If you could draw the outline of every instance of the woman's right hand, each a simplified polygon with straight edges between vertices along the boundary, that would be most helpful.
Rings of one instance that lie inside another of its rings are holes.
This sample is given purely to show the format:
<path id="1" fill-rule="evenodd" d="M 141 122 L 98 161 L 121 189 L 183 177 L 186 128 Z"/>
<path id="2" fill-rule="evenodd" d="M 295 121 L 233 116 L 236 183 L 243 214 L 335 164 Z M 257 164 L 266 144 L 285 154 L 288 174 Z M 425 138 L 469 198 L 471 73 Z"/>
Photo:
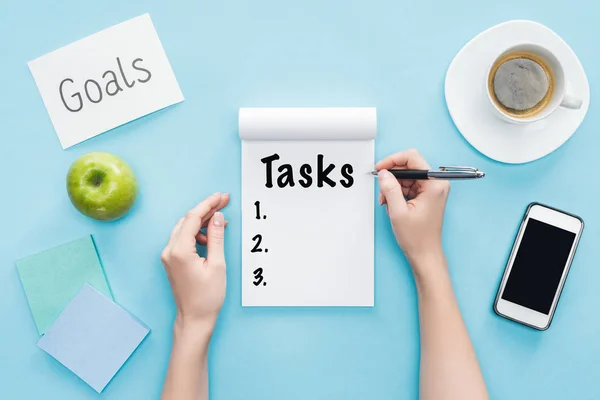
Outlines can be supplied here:
<path id="1" fill-rule="evenodd" d="M 379 179 L 380 191 L 379 201 L 381 205 L 386 204 L 395 237 L 410 263 L 417 280 L 435 271 L 430 270 L 447 264 L 436 262 L 446 260 L 442 248 L 442 228 L 446 202 L 450 189 L 450 185 L 447 181 L 437 180 L 397 180 L 387 169 L 430 169 L 429 165 L 416 150 L 408 150 L 387 157 L 376 164 Z"/>

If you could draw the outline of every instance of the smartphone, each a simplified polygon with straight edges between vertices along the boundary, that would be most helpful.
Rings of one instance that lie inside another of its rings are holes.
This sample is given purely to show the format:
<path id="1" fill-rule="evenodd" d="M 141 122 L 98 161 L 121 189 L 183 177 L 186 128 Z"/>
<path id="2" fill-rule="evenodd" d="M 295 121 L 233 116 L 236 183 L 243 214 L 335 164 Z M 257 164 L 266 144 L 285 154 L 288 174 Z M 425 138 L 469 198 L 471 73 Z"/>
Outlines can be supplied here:
<path id="1" fill-rule="evenodd" d="M 539 203 L 530 203 L 522 221 L 505 269 L 494 304 L 494 311 L 501 316 L 539 330 L 547 330 L 550 325 L 584 227 L 584 221 L 579 217 Z"/>

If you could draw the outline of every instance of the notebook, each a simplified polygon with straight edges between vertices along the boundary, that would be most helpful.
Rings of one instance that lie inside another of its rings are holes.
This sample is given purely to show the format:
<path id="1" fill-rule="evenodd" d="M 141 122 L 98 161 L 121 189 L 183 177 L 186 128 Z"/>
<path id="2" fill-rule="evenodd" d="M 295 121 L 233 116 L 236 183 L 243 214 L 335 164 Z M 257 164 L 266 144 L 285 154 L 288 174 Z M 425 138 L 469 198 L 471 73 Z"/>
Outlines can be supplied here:
<path id="1" fill-rule="evenodd" d="M 38 346 L 64 365 L 98 392 L 101 392 L 147 335 L 149 329 L 103 294 L 88 285 L 84 285 L 79 292 L 67 306 L 47 332 L 38 342 Z"/>
<path id="2" fill-rule="evenodd" d="M 376 108 L 242 108 L 239 112 L 239 134 L 242 141 L 242 306 L 374 306 L 374 179 L 369 173 L 374 168 L 374 141 L 376 134 Z"/>
<path id="3" fill-rule="evenodd" d="M 107 296 L 113 298 L 92 237 L 88 236 L 21 259 L 16 262 L 19 275 L 39 334 L 43 334 L 51 326 L 67 304 L 77 293 L 86 282 Z"/>

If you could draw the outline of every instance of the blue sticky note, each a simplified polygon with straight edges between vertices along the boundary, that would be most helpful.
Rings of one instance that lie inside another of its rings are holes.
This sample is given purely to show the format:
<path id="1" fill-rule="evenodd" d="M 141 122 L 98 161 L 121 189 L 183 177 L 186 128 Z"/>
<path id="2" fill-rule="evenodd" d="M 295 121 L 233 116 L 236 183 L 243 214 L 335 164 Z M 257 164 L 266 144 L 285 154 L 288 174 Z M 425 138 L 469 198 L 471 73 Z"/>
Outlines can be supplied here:
<path id="1" fill-rule="evenodd" d="M 64 365 L 93 388 L 100 393 L 147 335 L 150 330 L 127 312 L 97 290 L 86 284 L 71 301 L 42 338 L 38 342 L 38 346 Z"/>

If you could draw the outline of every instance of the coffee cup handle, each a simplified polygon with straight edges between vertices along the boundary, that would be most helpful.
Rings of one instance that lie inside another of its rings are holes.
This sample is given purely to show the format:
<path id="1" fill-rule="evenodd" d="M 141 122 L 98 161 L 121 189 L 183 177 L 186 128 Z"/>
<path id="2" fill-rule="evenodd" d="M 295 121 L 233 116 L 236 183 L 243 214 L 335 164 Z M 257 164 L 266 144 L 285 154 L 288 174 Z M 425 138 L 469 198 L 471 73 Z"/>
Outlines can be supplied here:
<path id="1" fill-rule="evenodd" d="M 566 92 L 560 105 L 562 107 L 576 110 L 581 108 L 582 104 L 582 100 L 567 92 Z"/>

